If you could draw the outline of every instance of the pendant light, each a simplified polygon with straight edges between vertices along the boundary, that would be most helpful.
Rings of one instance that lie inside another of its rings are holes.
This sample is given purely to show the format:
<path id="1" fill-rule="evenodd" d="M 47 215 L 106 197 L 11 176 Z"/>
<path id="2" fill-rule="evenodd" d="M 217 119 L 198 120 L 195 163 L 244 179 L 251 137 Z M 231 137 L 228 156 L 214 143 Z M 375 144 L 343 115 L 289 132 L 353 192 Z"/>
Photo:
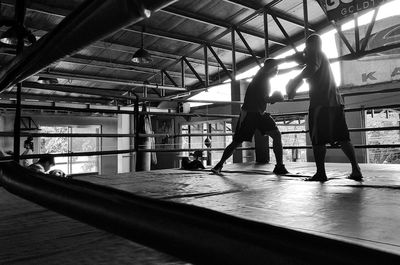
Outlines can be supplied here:
<path id="1" fill-rule="evenodd" d="M 133 62 L 139 64 L 150 64 L 153 60 L 151 57 L 150 53 L 143 48 L 144 46 L 144 35 L 143 31 L 144 31 L 142 28 L 141 35 L 141 48 L 135 52 L 131 60 Z"/>
<path id="2" fill-rule="evenodd" d="M 36 37 L 28 30 L 18 25 L 15 24 L 12 26 L 2 34 L 0 38 L 0 42 L 7 45 L 11 45 L 13 46 L 17 45 L 18 39 L 18 35 L 22 35 L 23 39 L 24 46 L 26 47 L 31 45 L 36 42 Z"/>
<path id="3" fill-rule="evenodd" d="M 38 83 L 43 84 L 57 84 L 59 83 L 57 78 L 40 77 L 39 77 L 37 81 Z"/>
<path id="4" fill-rule="evenodd" d="M 46 85 L 53 84 L 58 84 L 59 82 L 57 78 L 51 77 L 42 77 L 42 76 L 38 78 L 37 82 L 41 84 L 48 84 Z M 46 71 L 47 74 L 50 74 L 50 68 L 47 68 Z"/>

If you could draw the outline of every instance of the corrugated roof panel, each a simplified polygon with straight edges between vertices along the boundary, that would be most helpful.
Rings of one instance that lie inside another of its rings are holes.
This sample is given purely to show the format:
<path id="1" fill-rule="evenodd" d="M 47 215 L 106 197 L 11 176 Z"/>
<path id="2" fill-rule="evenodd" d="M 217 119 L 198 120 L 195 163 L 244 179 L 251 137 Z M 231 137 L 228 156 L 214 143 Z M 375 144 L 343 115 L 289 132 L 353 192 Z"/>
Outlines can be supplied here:
<path id="1" fill-rule="evenodd" d="M 290 1 L 282 1 L 278 4 L 275 7 L 283 12 L 284 12 L 302 21 L 303 21 L 304 17 L 303 10 L 303 1 L 301 0 L 294 0 Z M 324 19 L 324 14 L 321 8 L 317 2 L 318 1 L 307 1 L 307 6 L 309 23 L 314 24 Z"/>
<path id="2" fill-rule="evenodd" d="M 204 0 L 200 1 L 186 0 L 180 0 L 171 5 L 173 7 L 180 8 L 191 11 L 195 11 L 195 12 L 200 10 L 206 6 L 218 3 L 218 2 L 222 2 L 222 0 Z"/>
<path id="3" fill-rule="evenodd" d="M 31 2 L 33 2 L 36 4 L 40 4 L 51 7 L 55 8 L 59 8 L 69 10 L 73 10 L 78 7 L 81 4 L 85 1 L 83 0 L 67 0 L 69 1 L 61 0 L 35 0 Z"/>
<path id="4" fill-rule="evenodd" d="M 255 15 L 255 10 L 259 10 L 267 4 L 274 3 L 273 9 L 300 22 L 300 26 L 280 18 L 279 20 L 291 38 L 296 35 L 301 36 L 303 15 L 302 0 L 243 0 L 239 1 L 217 0 L 181 0 L 174 3 L 164 11 L 155 13 L 149 18 L 129 27 L 125 30 L 120 30 L 102 40 L 88 46 L 80 51 L 75 55 L 56 63 L 50 67 L 52 71 L 59 73 L 90 75 L 94 77 L 138 81 L 149 79 L 153 82 L 160 82 L 160 70 L 165 68 L 179 85 L 181 67 L 178 61 L 181 56 L 187 56 L 192 65 L 197 73 L 204 77 L 203 48 L 204 41 L 210 42 L 223 32 L 227 33 L 216 40 L 212 47 L 227 67 L 231 69 L 232 59 L 232 52 L 217 46 L 231 47 L 230 24 L 237 23 L 251 15 L 255 16 L 241 26 L 243 35 L 252 49 L 261 56 L 264 54 L 263 21 L 263 15 Z M 25 24 L 32 29 L 35 35 L 42 36 L 57 26 L 63 19 L 67 15 L 80 5 L 85 0 L 35 0 L 28 2 L 28 9 Z M 154 62 L 148 66 L 134 65 L 131 61 L 132 54 L 141 47 L 141 34 L 142 28 L 146 32 L 144 38 L 144 48 L 152 54 Z M 316 1 L 308 1 L 309 22 L 316 25 L 326 21 L 323 13 Z M 90 87 L 106 87 L 111 89 L 120 87 L 120 85 L 100 83 L 91 81 L 80 81 L 64 79 L 59 81 L 65 84 L 77 84 Z M 267 16 L 270 37 L 286 43 L 285 38 L 271 16 Z M 222 68 L 217 66 L 216 59 L 208 52 L 209 59 L 213 62 L 209 67 L 209 73 L 216 81 L 223 74 Z M 14 17 L 14 7 L 10 0 L 1 5 L 1 16 L 10 18 Z M 185 70 L 187 78 L 186 83 L 189 87 L 199 82 L 187 66 Z M 240 66 L 244 60 L 251 63 L 250 55 L 236 52 L 236 60 Z M 12 60 L 14 56 L 0 54 L 0 63 L 4 65 Z M 246 50 L 245 44 L 236 35 L 236 49 Z M 171 85 L 170 81 L 166 78 L 166 84 Z M 271 41 L 270 46 L 278 47 Z M 254 32 L 258 37 L 246 32 Z M 7 28 L 3 27 L 2 32 Z"/>

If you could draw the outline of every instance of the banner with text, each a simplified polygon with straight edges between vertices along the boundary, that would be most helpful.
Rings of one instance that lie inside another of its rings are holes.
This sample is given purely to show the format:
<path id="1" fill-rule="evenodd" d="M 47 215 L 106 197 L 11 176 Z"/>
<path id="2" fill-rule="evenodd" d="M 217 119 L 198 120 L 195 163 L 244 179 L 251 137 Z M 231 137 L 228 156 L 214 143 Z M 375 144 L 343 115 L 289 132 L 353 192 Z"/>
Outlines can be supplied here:
<path id="1" fill-rule="evenodd" d="M 374 8 L 386 2 L 388 2 L 391 0 L 325 0 L 323 1 L 329 20 L 338 21 L 354 13 L 369 9 Z"/>
<path id="2" fill-rule="evenodd" d="M 400 48 L 378 53 L 367 55 L 360 59 L 356 60 L 340 62 L 342 85 L 347 86 L 355 86 L 394 81 L 400 80 Z M 366 51 L 392 44 L 400 43 L 400 16 L 394 16 L 376 22 L 373 31 L 366 47 Z M 340 56 L 350 53 L 347 48 L 337 35 L 336 40 L 338 45 L 339 55 Z M 354 29 L 343 32 L 344 34 L 354 48 Z M 368 26 L 369 25 L 360 26 L 360 36 L 365 36 Z M 361 39 L 360 43 L 365 42 L 365 39 Z"/>

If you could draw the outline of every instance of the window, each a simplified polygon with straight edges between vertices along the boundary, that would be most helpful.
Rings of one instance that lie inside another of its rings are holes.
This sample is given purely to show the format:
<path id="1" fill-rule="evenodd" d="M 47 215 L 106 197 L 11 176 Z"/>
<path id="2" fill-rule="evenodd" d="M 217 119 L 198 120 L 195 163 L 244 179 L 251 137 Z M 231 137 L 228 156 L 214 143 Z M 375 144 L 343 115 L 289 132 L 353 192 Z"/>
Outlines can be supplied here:
<path id="1" fill-rule="evenodd" d="M 210 132 L 214 134 L 217 134 L 232 133 L 232 125 L 230 121 L 218 121 L 220 122 L 210 123 Z M 224 148 L 232 142 L 232 137 L 234 137 L 230 135 L 226 136 L 221 135 L 223 136 L 212 136 L 212 147 L 215 148 Z M 213 151 L 212 154 L 212 165 L 214 165 L 219 162 L 222 156 L 223 152 L 224 151 Z M 226 162 L 227 164 L 231 164 L 233 160 L 231 156 Z"/>
<path id="2" fill-rule="evenodd" d="M 305 120 L 302 116 L 302 118 L 292 120 L 276 121 L 277 126 L 281 132 L 292 131 L 302 131 L 306 130 L 305 125 Z M 283 162 L 307 162 L 306 153 L 306 149 L 283 149 Z M 282 146 L 306 146 L 306 133 L 297 133 L 295 134 L 282 134 Z M 276 162 L 274 154 L 271 149 L 270 156 L 270 162 Z M 269 143 L 272 148 L 272 138 L 269 138 Z"/>
<path id="3" fill-rule="evenodd" d="M 225 148 L 232 140 L 232 136 L 228 135 L 228 136 L 223 135 L 219 136 L 206 136 L 207 133 L 219 134 L 228 133 L 232 133 L 232 126 L 230 121 L 217 121 L 197 122 L 181 125 L 181 134 L 196 134 L 196 136 L 186 136 L 181 138 L 181 149 L 206 149 L 205 141 L 208 137 L 211 141 L 211 148 Z M 223 151 L 210 151 L 211 159 L 211 164 L 216 164 L 220 159 L 222 155 Z M 232 163 L 232 157 L 227 160 L 227 163 Z M 181 153 L 184 155 L 189 155 L 188 151 Z M 203 157 L 207 155 L 210 158 L 207 153 L 203 153 Z"/>
<path id="4" fill-rule="evenodd" d="M 396 109 L 385 109 L 381 110 L 372 111 L 370 110 L 365 112 L 365 123 L 367 128 L 388 127 L 395 126 L 399 126 L 400 122 L 400 110 Z M 380 163 L 400 164 L 400 148 L 371 148 L 367 150 L 367 159 L 368 163 L 375 163 L 382 164 Z M 386 131 L 366 131 L 366 144 L 372 145 L 383 144 L 398 144 L 400 141 L 400 130 L 390 130 Z"/>
<path id="5" fill-rule="evenodd" d="M 58 153 L 81 152 L 91 152 L 100 151 L 100 138 L 96 137 L 40 137 L 40 144 L 39 153 Z M 99 172 L 100 159 L 99 156 L 72 156 L 68 157 L 55 157 L 56 166 L 53 168 L 62 170 L 67 174 L 74 174 L 95 172 Z M 101 130 L 101 126 L 41 126 L 41 132 L 46 133 L 94 133 L 98 134 Z"/>

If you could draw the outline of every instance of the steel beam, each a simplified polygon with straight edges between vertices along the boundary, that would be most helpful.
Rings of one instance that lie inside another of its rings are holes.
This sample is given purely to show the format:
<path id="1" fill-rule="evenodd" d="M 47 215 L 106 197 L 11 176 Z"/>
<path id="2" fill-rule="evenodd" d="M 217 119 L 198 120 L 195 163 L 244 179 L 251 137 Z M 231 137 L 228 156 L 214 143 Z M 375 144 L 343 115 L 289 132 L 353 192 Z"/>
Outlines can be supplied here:
<path id="1" fill-rule="evenodd" d="M 20 144 L 21 122 L 21 105 L 22 95 L 21 97 L 22 90 L 22 86 L 21 82 L 17 82 L 16 103 L 16 111 L 14 119 L 14 132 L 13 149 L 14 153 L 13 158 L 19 164 L 20 154 Z M 19 27 L 23 29 L 26 10 L 26 0 L 17 0 L 15 6 L 15 25 Z M 23 52 L 24 44 L 24 38 L 20 32 L 17 37 L 17 43 L 16 54 L 18 55 Z"/>
<path id="2" fill-rule="evenodd" d="M 134 48 L 123 43 L 117 41 L 113 41 L 101 40 L 103 41 L 98 41 L 87 46 L 90 47 L 109 51 L 113 51 L 132 55 L 136 52 L 138 48 Z M 176 54 L 166 53 L 163 51 L 145 49 L 150 53 L 152 57 L 157 58 L 161 60 L 167 60 L 172 61 L 178 60 L 182 57 Z M 48 31 L 41 29 L 36 28 L 29 25 L 29 28 L 34 31 L 37 37 L 42 37 L 48 33 Z M 204 64 L 203 60 L 198 58 L 187 56 L 187 60 L 192 63 L 199 64 Z M 7 54 L 15 56 L 15 49 L 3 49 L 2 54 Z M 218 62 L 214 61 L 210 61 L 209 64 L 210 67 L 219 67 Z M 0 32 L 4 32 L 4 30 L 0 30 Z M 228 70 L 231 67 L 228 65 Z M 71 57 L 77 57 L 75 55 Z M 134 66 L 131 63 L 130 66 Z M 61 60 L 66 60 L 65 58 Z"/>
<path id="3" fill-rule="evenodd" d="M 161 38 L 188 43 L 200 45 L 202 45 L 206 43 L 211 46 L 229 51 L 231 51 L 231 48 L 229 44 L 217 43 L 214 41 L 210 42 L 209 40 L 205 39 L 200 39 L 196 37 L 192 36 L 185 35 L 177 33 L 162 31 L 157 29 L 146 27 L 146 31 L 142 33 L 145 35 Z M 125 30 L 123 31 L 131 32 L 139 34 L 141 31 L 140 27 L 132 26 L 129 27 L 122 30 Z M 250 55 L 246 49 L 238 48 L 237 51 L 244 54 Z"/>
<path id="4" fill-rule="evenodd" d="M 50 10 L 47 6 L 40 4 L 30 2 L 28 5 L 27 11 L 32 12 L 63 18 L 71 12 L 68 10 L 57 8 L 55 12 L 52 7 Z M 118 44 L 114 41 L 109 43 L 106 39 L 102 41 L 98 41 L 95 43 L 89 45 L 93 47 L 115 51 L 120 52 L 133 54 L 137 50 L 133 50 L 131 46 L 125 45 L 120 43 Z M 166 53 L 162 51 L 159 51 L 146 49 L 153 57 L 158 58 L 165 60 L 178 60 L 181 56 L 173 54 Z M 51 29 L 45 30 L 36 28 L 27 21 L 26 25 L 34 31 L 37 36 L 39 31 L 43 31 L 42 37 Z M 202 64 L 204 62 L 200 59 L 196 58 L 187 56 L 188 61 L 192 63 Z M 12 7 L 14 6 L 13 2 L 16 0 L 3 0 L 1 4 Z M 210 60 L 209 65 L 213 67 L 218 67 L 218 63 Z"/>
<path id="5" fill-rule="evenodd" d="M 70 57 L 65 58 L 58 62 L 63 62 L 83 65 L 91 67 L 101 68 L 115 70 L 134 72 L 149 74 L 159 73 L 160 69 L 149 67 L 134 65 L 128 63 L 112 61 L 101 58 L 77 54 Z M 181 73 L 179 72 L 170 72 L 171 76 L 180 77 Z M 198 77 L 194 74 L 187 74 L 187 78 L 195 79 Z M 12 56 L 16 56 L 11 53 L 0 52 L 0 54 Z"/>
<path id="6" fill-rule="evenodd" d="M 239 29 L 236 29 L 236 31 L 239 37 L 246 47 L 251 54 L 256 63 L 261 67 L 261 64 L 254 52 L 251 48 L 246 40 L 241 33 Z"/>
<path id="7" fill-rule="evenodd" d="M 260 10 L 258 10 L 256 11 L 242 19 L 237 23 L 235 23 L 235 26 L 238 26 L 242 25 L 260 15 Z M 227 29 L 225 30 L 216 36 L 211 40 L 209 41 L 211 42 L 215 41 L 221 38 L 231 32 L 230 29 Z M 194 48 L 189 51 L 185 52 L 185 56 L 189 56 L 193 54 L 204 47 L 205 46 L 200 46 L 195 48 Z M 176 61 L 170 64 L 166 67 L 165 68 L 171 67 L 179 62 L 179 60 L 176 60 Z M 265 56 L 263 55 L 265 54 L 261 55 L 259 56 L 261 57 Z M 147 79 L 150 79 L 154 77 L 154 76 L 151 77 Z M 279 45 L 280 47 L 282 46 L 280 45 Z"/>
<path id="8" fill-rule="evenodd" d="M 374 12 L 373 15 L 371 22 L 370 22 L 365 36 L 364 41 L 361 47 L 360 51 L 365 51 L 365 50 L 370 38 L 372 30 L 376 21 L 376 19 L 379 9 L 379 7 L 378 7 L 376 8 L 375 8 L 373 12 Z"/>
<path id="9" fill-rule="evenodd" d="M 186 64 L 192 72 L 196 77 L 200 83 L 203 83 L 203 81 L 201 77 L 197 72 L 186 58 L 187 57 L 182 57 Z"/>
<path id="10" fill-rule="evenodd" d="M 293 42 L 292 42 L 290 37 L 286 31 L 283 26 L 280 22 L 277 17 L 274 13 L 269 13 L 272 17 L 275 22 L 288 42 L 289 42 L 293 49 L 297 52 L 297 49 Z"/>
<path id="11" fill-rule="evenodd" d="M 205 74 L 205 87 L 208 87 L 209 85 L 209 71 L 208 64 L 209 66 L 208 55 L 208 49 L 205 45 L 203 48 L 204 58 Z"/>
<path id="12" fill-rule="evenodd" d="M 308 7 L 307 0 L 303 0 L 303 9 L 304 25 L 304 30 L 305 40 L 306 40 L 309 34 L 308 33 L 309 27 L 308 23 L 309 25 L 308 14 Z"/>
<path id="13" fill-rule="evenodd" d="M 164 78 L 165 76 L 163 71 L 160 71 L 161 85 L 164 86 L 165 84 L 165 78 Z M 165 89 L 161 89 L 161 97 L 165 97 L 166 94 L 165 91 L 166 93 Z"/>
<path id="14" fill-rule="evenodd" d="M 269 38 L 268 20 L 268 14 L 266 10 L 264 10 L 263 13 L 263 24 L 264 30 L 265 42 L 264 40 L 265 57 L 268 58 L 269 56 L 269 41 L 268 36 Z"/>
<path id="15" fill-rule="evenodd" d="M 354 20 L 355 26 L 354 30 L 355 36 L 355 48 L 356 52 L 359 52 L 360 48 L 360 41 L 359 30 L 358 17 L 358 13 L 354 13 Z"/>
<path id="16" fill-rule="evenodd" d="M 179 16 L 183 18 L 188 19 L 209 25 L 221 28 L 229 29 L 235 26 L 234 24 L 231 24 L 224 21 L 219 20 L 192 12 L 180 9 L 170 6 L 165 8 L 160 11 Z M 262 33 L 246 28 L 238 26 L 238 29 L 243 33 L 251 36 L 260 38 L 264 39 L 264 35 Z M 280 40 L 276 38 L 271 38 L 270 41 L 277 44 L 284 45 L 285 45 L 284 41 Z"/>
<path id="17" fill-rule="evenodd" d="M 224 64 L 220 59 L 216 52 L 215 52 L 211 46 L 207 46 L 208 48 L 211 52 L 216 60 L 217 60 L 224 71 L 231 79 L 232 80 L 234 80 L 235 76 L 233 76 L 231 72 L 227 70 L 227 69 Z M 233 68 L 234 69 L 235 69 L 234 65 Z"/>
<path id="18" fill-rule="evenodd" d="M 112 84 L 121 85 L 140 87 L 154 88 L 159 89 L 164 89 L 176 91 L 186 91 L 186 89 L 182 87 L 163 86 L 156 84 L 147 84 L 143 82 L 139 82 L 135 81 L 127 80 L 104 78 L 96 76 L 85 75 L 69 74 L 63 74 L 56 72 L 53 72 L 49 73 L 40 73 L 37 75 L 44 77 L 56 78 L 71 79 L 96 82 Z"/>
<path id="19" fill-rule="evenodd" d="M 281 19 L 294 24 L 295 25 L 303 28 L 304 26 L 303 21 L 300 20 L 285 13 L 279 11 L 275 9 L 271 9 L 274 4 L 268 4 L 265 6 L 269 14 L 271 11 L 275 13 L 275 15 Z M 248 1 L 232 0 L 222 0 L 224 1 L 232 3 L 251 10 L 257 10 L 265 7 L 260 6 L 257 6 Z M 311 29 L 309 29 L 313 31 L 315 30 Z M 276 1 L 279 2 L 281 1 Z"/>
<path id="20" fill-rule="evenodd" d="M 185 87 L 185 64 L 182 56 L 181 63 L 181 87 Z"/>
<path id="21" fill-rule="evenodd" d="M 235 81 L 236 73 L 237 73 L 236 62 L 236 43 L 235 28 L 232 28 L 231 31 L 231 36 L 232 54 L 232 73 L 231 73 L 233 78 L 232 81 Z"/>
<path id="22" fill-rule="evenodd" d="M 110 100 L 103 97 L 99 98 L 95 97 L 84 97 L 80 96 L 78 97 L 61 95 L 51 94 L 52 95 L 47 94 L 45 95 L 36 93 L 22 92 L 21 95 L 23 101 L 40 101 L 65 102 L 69 102 L 86 103 L 95 104 L 108 105 L 109 101 Z M 16 92 L 4 92 L 0 94 L 0 98 L 7 100 L 16 100 Z M 59 91 L 53 89 L 50 91 Z M 24 83 L 23 84 L 23 88 L 25 88 Z M 98 96 L 98 94 L 92 94 Z M 88 93 L 83 93 L 86 94 Z"/>
<path id="23" fill-rule="evenodd" d="M 335 23 L 337 22 L 331 21 L 330 22 L 334 27 L 337 31 L 337 32 L 341 39 L 344 43 L 350 52 L 351 54 L 355 54 L 355 52 L 353 48 L 349 42 L 346 37 L 343 33 L 340 26 L 339 26 Z"/>
<path id="24" fill-rule="evenodd" d="M 162 71 L 164 74 L 168 79 L 168 81 L 169 79 L 171 83 L 176 87 L 178 87 L 178 85 L 168 73 L 166 70 L 162 70 Z"/>
<path id="25" fill-rule="evenodd" d="M 126 100 L 127 99 L 133 100 L 136 98 L 123 95 L 118 94 L 118 92 L 126 92 L 130 91 L 130 88 L 118 90 L 112 89 L 107 89 L 95 87 L 88 87 L 68 85 L 49 85 L 39 84 L 35 82 L 23 82 L 24 88 L 28 88 L 40 90 L 55 91 L 69 93 L 73 93 L 91 95 L 100 96 L 98 97 L 113 99 L 117 98 Z M 44 96 L 47 97 L 47 95 Z"/>
<path id="26" fill-rule="evenodd" d="M 115 70 L 135 72 L 139 72 L 147 74 L 157 74 L 162 69 L 153 67 L 147 67 L 120 62 L 107 60 L 106 59 L 78 54 L 64 59 L 62 61 L 70 63 L 88 65 L 86 66 L 92 67 L 103 68 Z M 169 71 L 170 75 L 178 78 L 181 74 L 181 72 Z M 196 79 L 197 78 L 196 74 L 187 74 L 188 78 Z M 189 62 L 190 64 L 189 60 L 185 59 Z M 200 76 L 202 75 L 197 74 Z"/>
<path id="27" fill-rule="evenodd" d="M 156 11 L 174 2 L 173 0 L 154 0 L 143 2 L 138 0 L 134 1 L 130 0 L 115 0 L 111 1 L 94 0 L 90 1 L 86 1 L 73 12 L 64 19 L 53 31 L 42 38 L 23 53 L 17 57 L 0 71 L 0 91 L 17 83 L 23 80 L 56 61 L 68 55 L 72 54 L 93 42 L 99 40 L 121 28 L 133 23 L 140 21 L 145 15 L 146 10 Z M 99 26 L 99 21 L 104 21 L 108 20 L 107 24 L 101 23 Z M 113 14 L 111 22 L 109 13 Z"/>

